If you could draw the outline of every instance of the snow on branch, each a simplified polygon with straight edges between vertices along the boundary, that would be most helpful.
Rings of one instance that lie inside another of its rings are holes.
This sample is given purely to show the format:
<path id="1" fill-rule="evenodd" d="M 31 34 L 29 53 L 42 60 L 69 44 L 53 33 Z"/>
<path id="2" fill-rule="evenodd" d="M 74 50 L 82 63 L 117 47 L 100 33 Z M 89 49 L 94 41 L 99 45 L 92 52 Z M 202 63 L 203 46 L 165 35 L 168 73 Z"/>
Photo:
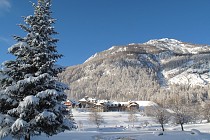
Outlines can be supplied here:
<path id="1" fill-rule="evenodd" d="M 29 105 L 33 105 L 31 104 L 35 105 L 39 104 L 39 98 L 36 97 L 32 95 L 25 97 L 21 103 L 20 101 L 19 107 L 25 108 L 26 107 Z"/>
<path id="2" fill-rule="evenodd" d="M 25 42 L 19 42 L 15 44 L 9 48 L 8 49 L 9 54 L 10 53 L 14 53 L 18 55 L 20 55 L 22 49 L 26 49 L 24 48 L 30 49 L 30 46 Z"/>
<path id="3" fill-rule="evenodd" d="M 8 115 L 2 114 L 0 112 L 0 127 L 1 125 L 0 129 L 1 127 L 0 132 L 0 138 L 4 138 L 4 137 L 8 136 L 11 130 L 10 126 L 12 126 L 10 125 L 14 122 L 13 118 Z"/>
<path id="4" fill-rule="evenodd" d="M 57 92 L 56 90 L 52 89 L 47 89 L 47 90 L 39 92 L 36 96 L 37 97 L 41 99 L 43 99 L 50 96 L 56 97 L 55 98 L 59 96 L 62 96 L 66 93 L 62 92 Z"/>
<path id="5" fill-rule="evenodd" d="M 1 139 L 9 135 L 10 131 L 10 127 L 8 126 L 3 128 L 0 130 L 0 137 Z"/>
<path id="6" fill-rule="evenodd" d="M 46 111 L 47 110 L 44 111 L 37 116 L 36 118 L 36 122 L 39 122 L 44 120 L 49 122 L 47 123 L 53 123 L 57 116 L 52 112 Z"/>
<path id="7" fill-rule="evenodd" d="M 18 118 L 13 124 L 11 127 L 12 132 L 24 131 L 22 130 L 26 129 L 27 126 L 28 128 L 28 123 L 22 119 L 20 118 Z"/>
<path id="8" fill-rule="evenodd" d="M 13 121 L 12 117 L 8 116 L 9 115 L 1 114 L 0 112 L 0 121 L 1 127 L 5 126 L 9 126 L 7 125 L 13 122 Z"/>
<path id="9" fill-rule="evenodd" d="M 25 80 L 21 80 L 17 82 L 17 86 L 20 87 L 22 87 L 24 85 L 34 83 L 38 83 L 44 79 L 49 79 L 52 77 L 47 73 L 43 73 L 45 74 L 42 74 L 37 77 L 35 77 L 28 75 L 30 77 L 23 79 Z"/>

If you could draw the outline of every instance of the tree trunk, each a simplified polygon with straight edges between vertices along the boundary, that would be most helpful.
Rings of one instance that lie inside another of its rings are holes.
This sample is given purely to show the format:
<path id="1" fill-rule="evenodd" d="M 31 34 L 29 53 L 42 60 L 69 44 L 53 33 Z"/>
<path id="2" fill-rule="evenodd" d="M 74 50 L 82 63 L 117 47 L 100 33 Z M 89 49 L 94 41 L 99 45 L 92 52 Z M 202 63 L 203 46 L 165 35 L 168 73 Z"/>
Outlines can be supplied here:
<path id="1" fill-rule="evenodd" d="M 162 123 L 161 125 L 162 129 L 162 131 L 164 131 L 164 127 Z"/>
<path id="2" fill-rule="evenodd" d="M 181 127 L 182 131 L 184 131 L 183 124 L 181 122 Z"/>
<path id="3" fill-rule="evenodd" d="M 30 134 L 27 134 L 24 139 L 26 140 L 30 140 Z"/>

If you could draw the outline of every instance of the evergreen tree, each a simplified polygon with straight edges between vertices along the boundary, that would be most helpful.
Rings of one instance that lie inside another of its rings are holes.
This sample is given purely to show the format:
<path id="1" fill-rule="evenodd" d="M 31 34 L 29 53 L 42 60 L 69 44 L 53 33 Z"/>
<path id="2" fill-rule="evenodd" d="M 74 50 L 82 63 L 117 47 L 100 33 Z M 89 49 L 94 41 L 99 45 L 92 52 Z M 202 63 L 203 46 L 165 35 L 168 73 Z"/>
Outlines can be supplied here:
<path id="1" fill-rule="evenodd" d="M 63 56 L 57 52 L 56 47 L 57 39 L 53 38 L 53 35 L 57 34 L 54 29 L 53 25 L 55 21 L 51 16 L 51 0 L 38 0 L 38 4 L 33 4 L 34 10 L 34 14 L 23 18 L 26 24 L 22 24 L 18 25 L 28 34 L 25 37 L 13 36 L 17 43 L 12 46 L 8 49 L 8 52 L 15 56 L 16 60 L 7 61 L 3 63 L 0 73 L 0 136 L 4 137 L 9 135 L 15 138 L 21 138 L 30 139 L 30 136 L 37 135 L 44 133 L 51 136 L 67 129 L 69 130 L 74 128 L 74 122 L 66 117 L 69 112 L 66 111 L 66 106 L 62 102 L 66 100 L 67 95 L 63 92 L 69 87 L 58 81 L 57 74 L 61 72 L 63 68 L 55 64 L 58 59 Z"/>

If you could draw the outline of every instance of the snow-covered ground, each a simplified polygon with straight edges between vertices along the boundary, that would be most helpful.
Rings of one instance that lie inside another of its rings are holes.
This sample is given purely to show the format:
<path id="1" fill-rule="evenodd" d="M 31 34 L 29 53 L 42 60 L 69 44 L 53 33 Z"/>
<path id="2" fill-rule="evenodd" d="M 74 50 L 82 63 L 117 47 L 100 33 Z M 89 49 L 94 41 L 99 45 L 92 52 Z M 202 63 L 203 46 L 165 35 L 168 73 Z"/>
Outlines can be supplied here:
<path id="1" fill-rule="evenodd" d="M 132 127 L 132 123 L 128 121 L 128 112 L 104 112 L 100 114 L 103 116 L 105 123 L 101 125 L 98 130 L 95 125 L 88 120 L 89 112 L 81 111 L 75 111 L 74 109 L 73 114 L 76 122 L 81 125 L 77 130 L 69 131 L 64 132 L 57 135 L 49 138 L 44 135 L 33 137 L 32 140 L 210 140 L 210 124 L 188 124 L 184 125 L 185 132 L 182 132 L 179 125 L 169 124 L 165 126 L 166 130 L 163 135 L 159 135 L 162 133 L 160 126 L 156 124 L 153 118 L 147 117 L 140 114 L 140 113 L 136 114 L 138 117 L 138 121 L 134 123 L 135 127 Z M 5 140 L 9 140 L 8 138 Z"/>

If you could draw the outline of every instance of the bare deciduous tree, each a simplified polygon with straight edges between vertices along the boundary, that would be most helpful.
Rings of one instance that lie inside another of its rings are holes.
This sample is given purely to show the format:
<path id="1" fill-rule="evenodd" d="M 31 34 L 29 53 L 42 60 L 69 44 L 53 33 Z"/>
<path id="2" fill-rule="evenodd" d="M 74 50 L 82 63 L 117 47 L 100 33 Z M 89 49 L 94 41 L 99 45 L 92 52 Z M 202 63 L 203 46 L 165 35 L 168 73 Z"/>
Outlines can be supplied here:
<path id="1" fill-rule="evenodd" d="M 137 114 L 136 116 L 136 111 L 134 110 L 130 110 L 132 111 L 129 111 L 128 119 L 130 123 L 131 122 L 134 128 L 134 123 L 138 121 Z"/>
<path id="2" fill-rule="evenodd" d="M 82 121 L 78 121 L 78 124 L 77 122 L 79 130 L 82 130 L 83 128 L 83 122 Z"/>
<path id="3" fill-rule="evenodd" d="M 198 103 L 192 103 L 189 107 L 190 117 L 191 115 L 191 121 L 194 123 L 199 122 L 197 121 L 201 122 L 202 122 L 202 121 L 204 117 L 202 116 L 205 116 L 201 113 L 203 113 L 203 110 L 202 106 Z M 209 112 L 210 114 L 210 111 Z"/>
<path id="4" fill-rule="evenodd" d="M 203 109 L 202 113 L 203 111 L 202 115 L 203 114 L 205 120 L 206 118 L 207 122 L 210 122 L 210 102 L 206 102 L 204 105 L 202 111 Z"/>
<path id="5" fill-rule="evenodd" d="M 181 126 L 181 130 L 184 131 L 183 125 L 186 123 L 187 123 L 191 120 L 191 116 L 190 116 L 188 104 L 187 105 L 184 101 L 184 98 L 178 96 L 174 96 L 173 101 L 174 99 L 174 103 L 172 109 L 174 113 L 173 114 L 175 123 L 180 124 Z"/>
<path id="6" fill-rule="evenodd" d="M 165 124 L 169 121 L 169 117 L 170 117 L 168 112 L 163 108 L 157 107 L 155 107 L 154 114 L 154 116 L 157 122 L 161 125 L 162 131 L 165 131 L 164 127 L 164 123 Z"/>
<path id="7" fill-rule="evenodd" d="M 97 111 L 96 109 L 92 109 L 89 115 L 89 120 L 97 126 L 98 129 L 100 125 L 104 123 L 104 120 L 102 115 L 98 112 Z"/>

